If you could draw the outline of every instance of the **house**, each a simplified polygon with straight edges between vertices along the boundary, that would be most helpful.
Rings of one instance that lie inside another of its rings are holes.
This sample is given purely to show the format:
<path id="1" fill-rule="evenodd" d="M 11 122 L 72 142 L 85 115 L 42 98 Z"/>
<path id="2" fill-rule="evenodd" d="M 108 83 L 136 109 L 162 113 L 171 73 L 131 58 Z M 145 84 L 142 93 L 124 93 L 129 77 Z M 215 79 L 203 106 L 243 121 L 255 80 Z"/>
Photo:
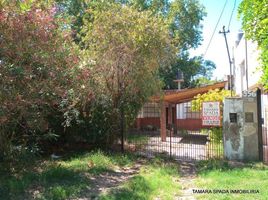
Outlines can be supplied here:
<path id="1" fill-rule="evenodd" d="M 136 120 L 136 128 L 146 130 L 160 130 L 162 141 L 166 140 L 167 133 L 167 129 L 175 128 L 178 130 L 191 130 L 193 131 L 203 129 L 201 117 L 201 113 L 197 111 L 193 111 L 191 108 L 191 102 L 196 95 L 206 93 L 210 90 L 226 88 L 228 82 L 224 81 L 209 85 L 204 86 L 197 88 L 186 89 L 178 90 L 165 90 L 163 97 L 153 97 L 150 102 L 146 103 L 141 110 Z"/>
<path id="2" fill-rule="evenodd" d="M 260 78 L 262 74 L 261 70 L 258 68 L 259 66 L 258 58 L 259 54 L 257 46 L 257 44 L 252 42 L 245 39 L 244 34 L 245 33 L 239 32 L 236 40 L 235 45 L 233 48 L 233 63 L 234 85 L 234 90 L 237 95 L 241 96 L 243 91 L 258 88 L 256 87 L 261 87 L 261 84 L 259 84 Z"/>
<path id="3" fill-rule="evenodd" d="M 260 81 L 260 77 L 262 76 L 262 72 L 260 68 L 259 69 L 260 64 L 258 60 L 259 54 L 258 48 L 257 44 L 251 41 L 245 40 L 244 33 L 240 32 L 237 37 L 237 39 L 233 48 L 233 58 L 234 90 L 237 96 L 242 96 L 244 91 L 254 91 L 258 88 L 261 89 L 261 101 L 262 119 L 262 123 L 263 157 L 264 161 L 268 163 L 268 140 L 267 136 L 268 112 L 268 96 L 267 92 L 263 87 Z"/>

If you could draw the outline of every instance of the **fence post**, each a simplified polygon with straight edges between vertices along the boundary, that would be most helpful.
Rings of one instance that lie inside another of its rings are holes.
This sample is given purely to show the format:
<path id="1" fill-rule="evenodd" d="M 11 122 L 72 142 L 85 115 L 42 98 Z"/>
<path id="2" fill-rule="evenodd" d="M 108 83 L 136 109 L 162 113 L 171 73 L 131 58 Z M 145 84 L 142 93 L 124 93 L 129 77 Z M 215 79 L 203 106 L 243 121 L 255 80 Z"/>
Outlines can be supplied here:
<path id="1" fill-rule="evenodd" d="M 171 124 L 170 129 L 170 136 L 169 134 L 170 138 L 170 160 L 172 156 L 172 137 L 174 129 L 174 124 Z"/>
<path id="2" fill-rule="evenodd" d="M 165 102 L 162 102 L 161 108 L 160 123 L 160 128 L 161 140 L 162 142 L 166 142 L 166 106 Z"/>
<path id="3" fill-rule="evenodd" d="M 258 123 L 258 143 L 259 149 L 258 147 L 259 153 L 259 160 L 262 161 L 263 161 L 263 146 L 262 129 L 262 113 L 261 96 L 261 90 L 258 88 L 256 92 L 257 96 L 257 115 L 258 121 L 257 119 Z"/>
<path id="4" fill-rule="evenodd" d="M 125 133 L 124 129 L 125 125 L 124 120 L 125 120 L 124 109 L 123 105 L 121 105 L 120 112 L 120 126 L 121 142 L 121 152 L 124 153 L 124 131 Z"/>

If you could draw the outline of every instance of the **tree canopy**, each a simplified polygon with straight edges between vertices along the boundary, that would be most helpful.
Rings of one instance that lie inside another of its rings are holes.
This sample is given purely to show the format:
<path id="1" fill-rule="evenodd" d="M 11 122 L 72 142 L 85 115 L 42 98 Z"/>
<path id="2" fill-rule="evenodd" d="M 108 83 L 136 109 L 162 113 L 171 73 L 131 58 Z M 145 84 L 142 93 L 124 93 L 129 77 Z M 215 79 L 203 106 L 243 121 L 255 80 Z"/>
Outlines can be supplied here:
<path id="1" fill-rule="evenodd" d="M 158 15 L 162 17 L 168 21 L 170 33 L 172 36 L 175 43 L 181 51 L 187 50 L 191 48 L 195 48 L 199 46 L 202 39 L 201 32 L 202 34 L 202 26 L 200 22 L 202 21 L 206 14 L 204 10 L 204 7 L 200 4 L 198 0 L 176 0 L 172 1 L 166 0 L 133 0 L 128 2 L 139 10 L 151 10 L 154 15 Z"/>
<path id="2" fill-rule="evenodd" d="M 203 82 L 204 82 L 204 79 L 207 80 L 206 83 L 209 83 L 212 75 L 212 71 L 214 70 L 216 66 L 213 62 L 208 60 L 204 60 L 202 56 L 198 56 L 191 58 L 190 59 L 188 54 L 184 55 L 184 56 L 177 58 L 175 62 L 167 68 L 161 69 L 160 74 L 163 80 L 165 85 L 164 86 L 165 89 L 177 89 L 177 84 L 173 81 L 176 80 L 176 77 L 179 69 L 183 74 L 184 78 L 184 82 L 182 83 L 182 87 L 187 88 L 191 87 L 195 87 L 199 85 Z"/>
<path id="3" fill-rule="evenodd" d="M 260 56 L 263 73 L 262 79 L 264 84 L 267 89 L 268 85 L 268 34 L 267 36 L 268 30 L 268 1 L 266 0 L 243 0 L 240 5 L 239 8 L 239 15 L 242 19 L 242 26 L 245 33 L 246 38 L 250 39 L 256 42 L 257 42 L 258 45 L 261 51 L 261 56 Z"/>
<path id="4" fill-rule="evenodd" d="M 175 50 L 168 32 L 167 26 L 161 18 L 152 17 L 150 11 L 139 12 L 131 7 L 127 7 L 117 4 L 110 4 L 109 8 L 105 9 L 102 6 L 101 10 L 90 10 L 86 12 L 94 12 L 94 22 L 87 22 L 91 19 L 84 18 L 84 25 L 81 31 L 84 36 L 82 41 L 83 45 L 84 61 L 86 64 L 88 60 L 94 60 L 88 64 L 92 73 L 91 80 L 92 87 L 99 102 L 103 102 L 109 106 L 110 110 L 113 114 L 111 119 L 107 120 L 111 122 L 119 118 L 119 110 L 123 108 L 127 122 L 132 122 L 140 108 L 147 100 L 151 96 L 157 93 L 161 90 L 161 83 L 158 77 L 158 71 L 160 66 L 168 65 L 175 55 Z"/>
<path id="5" fill-rule="evenodd" d="M 105 1 L 97 0 L 92 1 L 86 0 L 58 0 L 60 7 L 64 8 L 63 11 L 73 19 L 71 27 L 74 31 L 74 37 L 76 42 L 80 43 L 82 48 L 84 44 L 80 42 L 84 36 L 84 34 L 81 30 L 86 19 L 87 23 L 92 23 L 94 20 L 94 12 L 86 12 L 89 10 L 102 10 L 110 7 L 110 5 L 115 3 L 131 7 L 139 12 L 149 11 L 151 12 L 150 17 L 155 17 L 162 18 L 167 25 L 173 44 L 177 49 L 177 56 L 176 63 L 170 66 L 170 70 L 165 69 L 160 71 L 164 83 L 163 87 L 172 89 L 176 88 L 173 80 L 176 76 L 176 72 L 179 70 L 183 71 L 185 75 L 185 81 L 182 87 L 193 87 L 197 85 L 198 80 L 198 76 L 204 76 L 208 81 L 211 77 L 211 71 L 215 68 L 215 64 L 210 61 L 205 61 L 200 56 L 191 58 L 189 56 L 188 50 L 200 46 L 202 39 L 202 26 L 201 22 L 206 15 L 204 7 L 200 4 L 198 0 L 176 0 L 172 1 L 162 0 L 109 0 Z M 210 73 L 202 73 L 204 70 Z"/>
<path id="6" fill-rule="evenodd" d="M 156 16 L 165 19 L 168 25 L 170 35 L 173 37 L 173 42 L 177 47 L 179 52 L 187 50 L 191 48 L 195 48 L 200 45 L 202 38 L 201 34 L 202 32 L 202 27 L 201 22 L 206 14 L 203 7 L 198 0 L 176 0 L 172 1 L 166 0 L 108 0 L 104 1 L 100 0 L 57 0 L 69 15 L 73 17 L 73 21 L 72 26 L 75 31 L 78 38 L 81 37 L 80 31 L 83 24 L 83 19 L 85 16 L 92 20 L 94 19 L 93 15 L 85 10 L 90 10 L 101 9 L 107 6 L 112 3 L 116 3 L 133 7 L 135 9 L 140 12 L 147 11 L 151 11 L 151 16 Z"/>

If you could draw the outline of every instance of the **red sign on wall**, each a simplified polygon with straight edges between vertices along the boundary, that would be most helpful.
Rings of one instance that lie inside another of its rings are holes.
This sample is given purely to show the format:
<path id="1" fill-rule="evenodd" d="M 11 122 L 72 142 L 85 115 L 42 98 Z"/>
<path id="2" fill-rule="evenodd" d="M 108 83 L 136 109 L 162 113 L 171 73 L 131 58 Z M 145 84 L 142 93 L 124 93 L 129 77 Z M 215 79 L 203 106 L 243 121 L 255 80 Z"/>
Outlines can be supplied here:
<path id="1" fill-rule="evenodd" d="M 221 126 L 221 119 L 220 106 L 220 102 L 203 102 L 202 109 L 202 125 L 205 126 Z"/>

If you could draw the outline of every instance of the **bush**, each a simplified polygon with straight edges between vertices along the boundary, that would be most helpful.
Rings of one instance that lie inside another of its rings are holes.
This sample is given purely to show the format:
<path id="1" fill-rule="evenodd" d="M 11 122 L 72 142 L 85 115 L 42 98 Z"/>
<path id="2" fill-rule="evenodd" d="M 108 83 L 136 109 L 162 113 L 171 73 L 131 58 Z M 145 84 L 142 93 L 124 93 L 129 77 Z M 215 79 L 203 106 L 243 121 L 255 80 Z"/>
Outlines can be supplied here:
<path id="1" fill-rule="evenodd" d="M 0 44 L 1 48 L 0 53 L 0 129 L 1 153 L 0 157 L 12 157 L 16 152 L 23 151 L 34 153 L 38 151 L 38 144 L 45 139 L 50 138 L 52 130 L 48 119 L 52 111 L 59 110 L 62 114 L 66 112 L 66 108 L 60 108 L 59 105 L 64 99 L 70 87 L 80 87 L 80 82 L 76 80 L 79 73 L 74 73 L 74 68 L 78 61 L 75 48 L 73 46 L 69 29 L 62 29 L 62 20 L 56 17 L 56 8 L 51 5 L 47 6 L 41 5 L 40 1 L 26 1 L 14 3 L 16 1 L 11 1 L 4 7 L 0 7 L 0 31 L 1 37 Z M 79 80 L 82 80 L 79 76 Z"/>

